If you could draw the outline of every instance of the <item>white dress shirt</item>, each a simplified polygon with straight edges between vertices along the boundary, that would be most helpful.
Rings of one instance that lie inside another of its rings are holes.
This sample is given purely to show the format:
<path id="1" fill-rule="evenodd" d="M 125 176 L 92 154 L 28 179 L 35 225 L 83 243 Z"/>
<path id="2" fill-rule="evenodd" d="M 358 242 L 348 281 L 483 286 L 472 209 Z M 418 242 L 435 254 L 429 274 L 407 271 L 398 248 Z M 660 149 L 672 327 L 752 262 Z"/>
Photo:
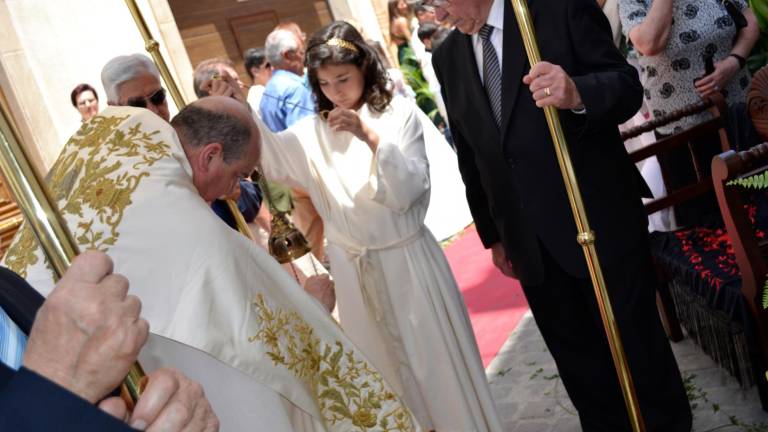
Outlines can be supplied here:
<path id="1" fill-rule="evenodd" d="M 504 0 L 494 0 L 486 24 L 495 27 L 490 39 L 497 55 L 500 70 L 503 75 L 503 63 L 502 59 L 503 53 L 503 37 L 504 15 Z M 477 34 L 471 35 L 477 65 L 480 78 L 483 83 L 483 51 L 482 38 Z"/>
<path id="2" fill-rule="evenodd" d="M 504 0 L 494 0 L 485 24 L 495 27 L 490 39 L 497 55 L 500 71 L 503 77 L 503 37 L 504 15 Z M 483 79 L 483 51 L 482 40 L 478 33 L 471 36 L 478 70 L 481 82 L 484 84 Z M 587 110 L 583 107 L 570 110 L 577 114 L 585 114 Z"/>

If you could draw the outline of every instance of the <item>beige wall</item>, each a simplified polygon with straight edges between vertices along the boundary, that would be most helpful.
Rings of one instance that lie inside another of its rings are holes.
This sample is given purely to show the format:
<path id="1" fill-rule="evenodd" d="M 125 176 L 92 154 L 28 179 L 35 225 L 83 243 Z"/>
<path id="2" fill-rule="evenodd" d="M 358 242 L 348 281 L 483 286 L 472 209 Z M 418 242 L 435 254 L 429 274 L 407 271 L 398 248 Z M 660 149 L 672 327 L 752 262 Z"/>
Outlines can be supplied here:
<path id="1" fill-rule="evenodd" d="M 35 167 L 44 173 L 51 166 L 64 142 L 79 126 L 79 114 L 71 105 L 69 97 L 72 87 L 86 81 L 98 90 L 102 110 L 106 105 L 106 96 L 100 83 L 100 72 L 103 65 L 114 56 L 145 51 L 143 41 L 123 0 L 0 0 L 0 88 L 6 97 Z M 160 44 L 163 55 L 188 101 L 194 99 L 192 88 L 192 66 L 168 0 L 136 0 L 154 37 Z M 326 0 L 334 19 L 354 18 L 364 29 L 367 37 L 379 41 L 388 41 L 388 28 L 386 18 L 386 0 Z M 261 0 L 248 0 L 245 4 L 259 5 Z M 232 0 L 217 0 L 223 5 Z M 177 110 L 170 102 L 172 114 Z M 297 19 L 294 15 L 283 18 Z"/>
<path id="2" fill-rule="evenodd" d="M 384 38 L 377 18 L 377 14 L 372 1 L 350 0 L 329 0 L 329 5 L 333 13 L 336 20 L 344 20 L 351 19 L 359 23 L 364 33 L 364 37 L 383 43 L 387 43 Z"/>
<path id="3" fill-rule="evenodd" d="M 100 83 L 100 72 L 103 65 L 114 56 L 145 51 L 143 41 L 123 0 L 0 0 L 0 85 L 13 111 L 14 118 L 21 130 L 25 144 L 37 168 L 44 171 L 52 164 L 65 140 L 79 127 L 79 115 L 70 103 L 70 92 L 78 83 L 87 82 L 98 90 L 102 110 L 106 105 L 106 96 Z M 166 0 L 137 0 L 154 38 L 159 42 L 172 73 L 181 78 L 182 90 L 187 96 L 191 95 L 191 67 Z"/>
<path id="4" fill-rule="evenodd" d="M 217 57 L 227 58 L 234 62 L 235 68 L 240 74 L 243 82 L 250 83 L 250 79 L 243 66 L 243 54 L 248 48 L 263 47 L 267 36 L 279 22 L 295 21 L 307 34 L 311 34 L 332 20 L 327 0 L 248 0 L 244 1 L 232 0 L 168 0 L 193 66 L 206 59 Z"/>
<path id="5" fill-rule="evenodd" d="M 333 12 L 335 19 L 340 20 L 351 19 L 359 23 L 366 38 L 379 42 L 384 49 L 389 58 L 390 64 L 395 65 L 397 60 L 396 49 L 393 51 L 389 43 L 389 31 L 386 4 L 386 0 L 382 4 L 382 0 L 328 0 L 330 8 Z"/>

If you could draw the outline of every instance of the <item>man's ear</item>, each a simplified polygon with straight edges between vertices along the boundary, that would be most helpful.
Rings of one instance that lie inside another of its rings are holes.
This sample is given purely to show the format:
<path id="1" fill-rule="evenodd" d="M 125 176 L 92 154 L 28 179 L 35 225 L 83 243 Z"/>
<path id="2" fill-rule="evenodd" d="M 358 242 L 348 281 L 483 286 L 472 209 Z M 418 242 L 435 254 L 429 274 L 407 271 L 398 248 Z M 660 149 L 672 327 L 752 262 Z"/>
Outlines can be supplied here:
<path id="1" fill-rule="evenodd" d="M 219 143 L 215 142 L 206 144 L 202 147 L 197 156 L 196 161 L 201 172 L 204 173 L 208 173 L 217 159 L 223 159 L 223 146 Z"/>
<path id="2" fill-rule="evenodd" d="M 298 61 L 299 57 L 297 51 L 295 50 L 290 50 L 283 53 L 283 56 L 286 60 L 291 61 Z"/>

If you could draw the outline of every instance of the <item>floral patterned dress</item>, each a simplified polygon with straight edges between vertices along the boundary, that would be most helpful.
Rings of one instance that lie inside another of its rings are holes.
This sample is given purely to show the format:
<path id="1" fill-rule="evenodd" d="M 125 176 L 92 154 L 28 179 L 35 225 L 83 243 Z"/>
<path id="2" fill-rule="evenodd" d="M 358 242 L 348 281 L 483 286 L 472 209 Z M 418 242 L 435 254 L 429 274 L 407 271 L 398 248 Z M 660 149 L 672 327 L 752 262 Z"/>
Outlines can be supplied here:
<path id="1" fill-rule="evenodd" d="M 694 81 L 705 75 L 705 57 L 712 57 L 714 63 L 723 60 L 730 54 L 734 37 L 736 33 L 736 26 L 720 0 L 674 0 L 672 26 L 666 48 L 662 53 L 654 56 L 638 55 L 641 77 L 647 102 L 655 118 L 661 116 L 687 105 L 697 102 L 700 98 L 694 87 Z M 624 36 L 628 37 L 630 30 L 645 20 L 653 0 L 619 0 L 619 7 Z M 746 69 L 741 69 L 721 91 L 729 104 L 745 101 L 750 78 Z M 659 129 L 659 132 L 666 134 L 674 133 L 704 120 L 706 113 L 699 116 L 692 116 Z M 731 0 L 743 11 L 747 6 L 744 0 Z"/>

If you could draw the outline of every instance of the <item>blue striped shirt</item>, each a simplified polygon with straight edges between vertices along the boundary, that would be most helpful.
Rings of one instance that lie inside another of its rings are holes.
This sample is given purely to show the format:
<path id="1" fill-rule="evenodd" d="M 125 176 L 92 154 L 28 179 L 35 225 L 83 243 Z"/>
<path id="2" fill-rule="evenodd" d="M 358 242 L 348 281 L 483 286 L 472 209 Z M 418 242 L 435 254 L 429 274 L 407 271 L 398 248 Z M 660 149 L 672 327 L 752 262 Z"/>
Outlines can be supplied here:
<path id="1" fill-rule="evenodd" d="M 0 306 L 0 360 L 9 367 L 17 371 L 21 365 L 24 351 L 26 344 L 27 337 L 21 330 L 10 318 Z"/>

